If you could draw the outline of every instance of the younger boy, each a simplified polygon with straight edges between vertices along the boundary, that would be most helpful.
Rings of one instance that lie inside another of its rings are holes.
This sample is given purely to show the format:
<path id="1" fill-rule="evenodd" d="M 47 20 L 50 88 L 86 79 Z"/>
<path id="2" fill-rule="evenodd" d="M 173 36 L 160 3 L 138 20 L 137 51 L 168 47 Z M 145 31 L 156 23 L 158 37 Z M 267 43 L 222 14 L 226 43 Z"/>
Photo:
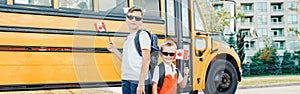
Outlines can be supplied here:
<path id="1" fill-rule="evenodd" d="M 177 84 L 179 84 L 180 88 L 184 88 L 186 86 L 189 70 L 186 66 L 184 69 L 184 78 L 172 62 L 174 58 L 175 53 L 177 49 L 177 47 L 175 43 L 172 41 L 168 40 L 161 44 L 160 48 L 161 52 L 160 54 L 163 60 L 163 62 L 159 64 L 159 65 L 155 67 L 153 77 L 152 84 L 153 82 L 152 88 L 153 86 L 152 90 L 153 94 L 176 94 L 177 92 Z M 159 72 L 163 70 L 164 70 L 164 74 L 163 74 Z M 164 68 L 165 69 L 160 69 L 160 68 Z"/>

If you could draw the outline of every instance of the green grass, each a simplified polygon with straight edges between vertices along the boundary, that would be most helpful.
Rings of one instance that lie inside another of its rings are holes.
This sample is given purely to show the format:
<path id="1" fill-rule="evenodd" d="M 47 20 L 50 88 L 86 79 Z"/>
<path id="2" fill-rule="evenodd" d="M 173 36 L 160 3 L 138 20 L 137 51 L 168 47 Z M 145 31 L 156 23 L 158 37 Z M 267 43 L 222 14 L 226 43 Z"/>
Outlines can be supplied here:
<path id="1" fill-rule="evenodd" d="M 277 84 L 294 83 L 300 83 L 300 75 L 298 74 L 296 75 L 285 74 L 281 75 L 264 75 L 254 76 L 250 76 L 242 77 L 242 81 L 239 84 L 239 86 L 249 86 L 264 85 Z"/>

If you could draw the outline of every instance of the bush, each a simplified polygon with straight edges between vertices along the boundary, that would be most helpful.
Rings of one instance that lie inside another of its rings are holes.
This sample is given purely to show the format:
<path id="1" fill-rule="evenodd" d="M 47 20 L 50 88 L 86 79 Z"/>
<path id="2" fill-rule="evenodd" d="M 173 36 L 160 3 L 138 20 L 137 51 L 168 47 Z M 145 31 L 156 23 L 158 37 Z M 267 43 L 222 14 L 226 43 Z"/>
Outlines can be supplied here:
<path id="1" fill-rule="evenodd" d="M 291 53 L 290 53 L 286 51 L 285 50 L 283 60 L 281 65 L 282 67 L 282 72 L 284 73 L 293 74 L 297 72 L 297 66 L 295 64 L 294 60 L 292 60 L 292 56 Z"/>
<path id="2" fill-rule="evenodd" d="M 250 67 L 250 63 L 243 63 L 242 66 L 242 73 L 243 71 L 242 75 L 244 76 L 251 75 L 250 70 L 251 70 Z"/>
<path id="3" fill-rule="evenodd" d="M 255 61 L 251 63 L 250 64 L 250 69 L 251 75 L 258 75 L 265 74 L 265 68 L 263 63 L 259 61 Z"/>

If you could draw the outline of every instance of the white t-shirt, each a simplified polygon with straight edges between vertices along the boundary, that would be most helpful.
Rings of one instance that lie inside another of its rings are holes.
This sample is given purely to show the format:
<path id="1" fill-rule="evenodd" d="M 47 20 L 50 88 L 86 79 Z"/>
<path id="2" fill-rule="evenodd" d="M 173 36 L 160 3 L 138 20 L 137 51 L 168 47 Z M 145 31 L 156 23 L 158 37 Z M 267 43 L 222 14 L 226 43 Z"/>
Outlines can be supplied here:
<path id="1" fill-rule="evenodd" d="M 126 40 L 123 46 L 122 61 L 122 80 L 133 80 L 138 81 L 140 77 L 142 65 L 142 58 L 137 51 L 136 48 L 134 41 L 134 40 L 136 33 L 137 32 L 128 35 Z M 141 31 L 139 37 L 140 45 L 141 49 L 146 49 L 151 50 L 151 40 L 147 32 Z M 148 74 L 146 78 L 147 80 L 148 78 Z"/>
<path id="2" fill-rule="evenodd" d="M 176 73 L 176 69 L 177 69 L 171 62 L 171 66 L 166 65 L 168 64 L 163 63 L 165 67 L 165 75 L 171 75 L 174 80 L 176 78 L 174 77 Z M 152 81 L 158 83 L 159 77 L 159 66 L 156 66 L 154 70 L 153 77 Z M 177 83 L 179 83 L 183 81 L 183 78 L 180 72 L 179 70 Z M 173 71 L 172 69 L 173 66 Z"/>

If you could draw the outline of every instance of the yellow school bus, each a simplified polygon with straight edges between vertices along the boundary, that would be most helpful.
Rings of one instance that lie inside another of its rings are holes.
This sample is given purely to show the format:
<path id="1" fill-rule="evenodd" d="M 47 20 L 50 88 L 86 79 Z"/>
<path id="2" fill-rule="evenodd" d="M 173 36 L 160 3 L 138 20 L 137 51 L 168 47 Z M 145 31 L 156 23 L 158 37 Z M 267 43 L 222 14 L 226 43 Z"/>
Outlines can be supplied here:
<path id="1" fill-rule="evenodd" d="M 109 37 L 121 51 L 123 43 L 129 33 L 125 20 L 124 7 L 137 6 L 142 7 L 145 11 L 143 28 L 158 36 L 159 40 L 159 44 L 167 39 L 171 39 L 176 40 L 179 48 L 189 50 L 189 60 L 176 60 L 176 66 L 181 69 L 186 66 L 191 69 L 187 87 L 183 89 L 178 89 L 179 92 L 189 91 L 191 94 L 203 89 L 205 93 L 220 93 L 229 94 L 234 93 L 237 87 L 237 83 L 241 80 L 241 73 L 240 69 L 241 65 L 240 59 L 232 47 L 222 41 L 212 37 L 206 25 L 206 18 L 202 12 L 202 8 L 201 4 L 208 0 L 0 0 L 0 75 L 0 91 L 23 90 L 54 89 L 92 87 L 121 86 L 121 62 L 112 54 L 106 49 Z M 95 30 L 94 23 L 104 22 L 109 32 L 98 32 Z"/>

